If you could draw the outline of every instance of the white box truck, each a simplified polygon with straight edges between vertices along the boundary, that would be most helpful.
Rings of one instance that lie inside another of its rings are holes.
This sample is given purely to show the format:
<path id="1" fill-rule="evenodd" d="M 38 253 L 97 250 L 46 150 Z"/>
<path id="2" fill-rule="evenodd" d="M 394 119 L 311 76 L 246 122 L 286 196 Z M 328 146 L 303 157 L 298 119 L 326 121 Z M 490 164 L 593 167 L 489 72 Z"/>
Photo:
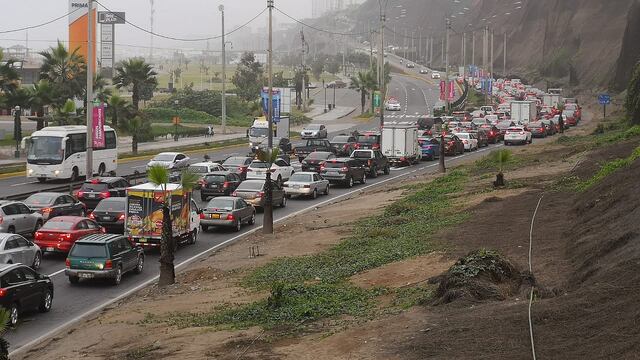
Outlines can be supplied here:
<path id="1" fill-rule="evenodd" d="M 536 102 L 530 101 L 511 101 L 511 120 L 519 124 L 523 124 L 524 125 L 537 120 L 537 107 Z"/>
<path id="2" fill-rule="evenodd" d="M 382 152 L 389 160 L 390 164 L 413 164 L 421 161 L 422 153 L 418 141 L 419 132 L 417 123 L 409 122 L 392 122 L 385 123 L 382 133 L 382 144 L 381 146 Z"/>
<path id="3" fill-rule="evenodd" d="M 544 94 L 543 97 L 543 105 L 546 106 L 557 107 L 560 102 L 560 95 L 556 94 Z"/>

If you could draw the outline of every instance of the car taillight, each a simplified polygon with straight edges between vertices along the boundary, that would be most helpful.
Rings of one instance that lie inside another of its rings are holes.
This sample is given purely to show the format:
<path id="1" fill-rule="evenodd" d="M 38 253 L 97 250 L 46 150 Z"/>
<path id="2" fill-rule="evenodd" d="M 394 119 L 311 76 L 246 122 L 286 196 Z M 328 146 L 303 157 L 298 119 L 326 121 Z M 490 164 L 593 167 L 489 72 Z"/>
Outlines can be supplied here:
<path id="1" fill-rule="evenodd" d="M 43 234 L 42 233 L 38 231 L 39 232 L 35 232 L 34 237 L 35 240 L 41 240 L 43 236 Z"/>
<path id="2" fill-rule="evenodd" d="M 205 217 L 204 213 L 200 213 L 199 215 L 199 219 L 204 219 Z"/>
<path id="3" fill-rule="evenodd" d="M 236 191 L 235 190 L 232 194 L 233 197 L 237 197 L 238 196 Z"/>
<path id="4" fill-rule="evenodd" d="M 40 211 L 43 215 L 46 214 L 48 215 L 53 209 L 51 208 L 44 208 L 40 209 Z"/>
<path id="5" fill-rule="evenodd" d="M 111 197 L 111 196 L 110 192 L 106 191 L 104 191 L 99 194 L 99 196 L 100 198 L 105 199 Z"/>
<path id="6" fill-rule="evenodd" d="M 94 216 L 93 212 L 92 212 L 88 214 L 88 216 L 90 219 L 95 220 L 95 214 Z"/>
<path id="7" fill-rule="evenodd" d="M 355 149 L 360 149 L 361 145 L 358 143 L 356 144 L 355 145 Z"/>
<path id="8" fill-rule="evenodd" d="M 374 144 L 372 147 L 372 149 L 376 150 L 380 148 L 380 145 L 378 144 Z"/>
<path id="9" fill-rule="evenodd" d="M 71 259 L 67 258 L 65 260 L 65 266 L 68 268 L 70 268 L 70 260 Z"/>
<path id="10" fill-rule="evenodd" d="M 69 235 L 68 233 L 66 234 L 59 234 L 58 238 L 60 242 L 61 241 L 66 241 L 71 240 L 72 237 L 70 233 Z"/>
<path id="11" fill-rule="evenodd" d="M 79 190 L 79 191 L 76 192 L 76 197 L 80 198 L 84 197 L 84 191 Z"/>
<path id="12" fill-rule="evenodd" d="M 262 191 L 257 193 L 256 192 L 256 197 L 259 197 L 260 198 L 264 196 L 264 192 Z"/>
<path id="13" fill-rule="evenodd" d="M 223 184 L 223 187 L 226 188 L 230 186 L 230 183 L 225 181 Z"/>
<path id="14" fill-rule="evenodd" d="M 448 145 L 452 146 L 456 143 L 454 141 L 450 141 L 449 143 L 448 141 Z"/>
<path id="15" fill-rule="evenodd" d="M 525 133 L 526 132 L 522 131 L 521 130 L 520 135 L 524 135 Z"/>
<path id="16" fill-rule="evenodd" d="M 241 172 L 245 172 L 247 171 L 247 167 L 246 167 L 240 166 L 242 167 L 238 167 L 237 170 Z"/>
<path id="17" fill-rule="evenodd" d="M 371 166 L 372 165 L 372 161 L 370 158 L 367 162 L 368 166 Z"/>
<path id="18" fill-rule="evenodd" d="M 324 171 L 326 167 L 324 162 L 323 161 L 320 165 L 320 171 Z"/>
<path id="19" fill-rule="evenodd" d="M 228 214 L 226 218 L 226 220 L 235 220 L 235 218 L 232 214 Z"/>
<path id="20" fill-rule="evenodd" d="M 0 297 L 4 297 L 7 294 L 7 290 L 4 288 L 0 288 Z"/>
<path id="21" fill-rule="evenodd" d="M 203 179 L 199 180 L 198 183 L 202 186 L 206 186 L 207 184 L 207 182 Z"/>
<path id="22" fill-rule="evenodd" d="M 464 145 L 465 144 L 468 144 L 468 140 L 463 140 Z"/>
<path id="23" fill-rule="evenodd" d="M 105 261 L 105 265 L 104 268 L 107 269 L 112 269 L 113 267 L 113 265 L 112 260 L 109 259 Z"/>
<path id="24" fill-rule="evenodd" d="M 118 217 L 118 220 L 125 220 L 125 214 L 124 213 L 122 214 Z"/>
<path id="25" fill-rule="evenodd" d="M 345 166 L 346 167 L 342 167 L 341 170 L 341 171 L 346 173 L 347 171 L 348 173 L 349 168 Z"/>
<path id="26" fill-rule="evenodd" d="M 4 220 L 2 216 L 0 216 L 0 224 L 2 224 Z"/>
<path id="27" fill-rule="evenodd" d="M 505 135 L 508 135 L 509 133 L 509 131 L 505 131 Z"/>
<path id="28" fill-rule="evenodd" d="M 490 131 L 489 134 L 490 136 L 494 136 L 495 135 L 494 131 Z"/>

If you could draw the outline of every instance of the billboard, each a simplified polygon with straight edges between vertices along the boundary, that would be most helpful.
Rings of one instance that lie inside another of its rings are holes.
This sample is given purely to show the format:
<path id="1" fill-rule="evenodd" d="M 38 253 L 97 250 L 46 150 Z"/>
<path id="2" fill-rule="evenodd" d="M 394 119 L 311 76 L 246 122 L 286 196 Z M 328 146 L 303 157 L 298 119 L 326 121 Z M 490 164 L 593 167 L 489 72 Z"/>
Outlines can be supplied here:
<path id="1" fill-rule="evenodd" d="M 272 93 L 273 115 L 273 123 L 278 123 L 280 120 L 280 114 L 281 94 L 277 89 L 273 89 Z M 269 92 L 268 88 L 263 88 L 261 92 L 261 96 L 262 104 L 264 115 L 266 118 L 268 115 L 268 94 Z"/>
<path id="2" fill-rule="evenodd" d="M 88 51 L 88 0 L 69 0 L 69 51 L 72 52 L 77 49 L 79 55 L 83 56 L 86 62 Z M 96 15 L 95 4 L 92 10 L 92 38 L 93 44 L 95 44 L 96 38 Z M 93 46 L 92 56 L 93 62 L 92 66 L 95 68 L 95 64 L 96 46 Z"/>
<path id="3" fill-rule="evenodd" d="M 104 104 L 95 104 L 93 108 L 92 124 L 93 140 L 93 148 L 100 149 L 105 148 L 105 136 L 104 125 L 105 123 Z"/>

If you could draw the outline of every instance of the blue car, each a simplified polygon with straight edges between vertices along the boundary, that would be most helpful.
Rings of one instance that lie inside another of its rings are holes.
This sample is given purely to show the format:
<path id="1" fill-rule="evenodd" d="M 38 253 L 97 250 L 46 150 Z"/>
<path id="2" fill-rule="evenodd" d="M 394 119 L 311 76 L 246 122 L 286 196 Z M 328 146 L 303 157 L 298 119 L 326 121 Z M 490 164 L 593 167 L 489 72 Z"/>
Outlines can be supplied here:
<path id="1" fill-rule="evenodd" d="M 417 139 L 422 152 L 422 159 L 429 160 L 439 159 L 440 151 L 440 141 L 434 138 L 430 137 L 421 137 Z"/>

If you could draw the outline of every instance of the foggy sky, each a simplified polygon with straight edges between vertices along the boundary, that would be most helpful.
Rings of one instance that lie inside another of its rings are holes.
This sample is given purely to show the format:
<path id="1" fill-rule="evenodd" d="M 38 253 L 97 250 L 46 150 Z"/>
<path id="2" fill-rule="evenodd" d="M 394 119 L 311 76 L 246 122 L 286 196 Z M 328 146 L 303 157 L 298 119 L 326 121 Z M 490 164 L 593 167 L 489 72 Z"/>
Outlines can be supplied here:
<path id="1" fill-rule="evenodd" d="M 176 37 L 193 38 L 221 35 L 220 13 L 217 6 L 224 3 L 226 32 L 249 20 L 266 7 L 266 0 L 155 0 L 154 32 Z M 0 0 L 3 16 L 0 25 L 0 31 L 25 27 L 45 22 L 68 13 L 68 0 Z M 150 28 L 150 2 L 146 0 L 97 0 L 112 11 L 125 11 L 127 20 L 145 29 Z M 51 46 L 58 39 L 65 41 L 68 39 L 68 19 L 65 18 L 46 26 L 28 31 L 29 48 L 42 49 Z M 126 24 L 116 26 L 116 42 L 131 45 L 149 46 L 151 36 Z M 276 7 L 280 7 L 288 14 L 297 18 L 308 18 L 311 14 L 311 0 L 275 0 Z M 0 34 L 0 46 L 5 47 L 17 44 L 25 45 L 26 31 L 4 34 Z M 180 42 L 155 38 L 153 43 L 155 47 L 188 48 L 203 48 L 203 43 Z M 266 12 L 252 24 L 252 28 L 266 27 L 267 17 Z M 274 19 L 280 23 L 292 22 L 286 18 L 274 11 Z M 104 9 L 99 6 L 99 11 Z"/>

